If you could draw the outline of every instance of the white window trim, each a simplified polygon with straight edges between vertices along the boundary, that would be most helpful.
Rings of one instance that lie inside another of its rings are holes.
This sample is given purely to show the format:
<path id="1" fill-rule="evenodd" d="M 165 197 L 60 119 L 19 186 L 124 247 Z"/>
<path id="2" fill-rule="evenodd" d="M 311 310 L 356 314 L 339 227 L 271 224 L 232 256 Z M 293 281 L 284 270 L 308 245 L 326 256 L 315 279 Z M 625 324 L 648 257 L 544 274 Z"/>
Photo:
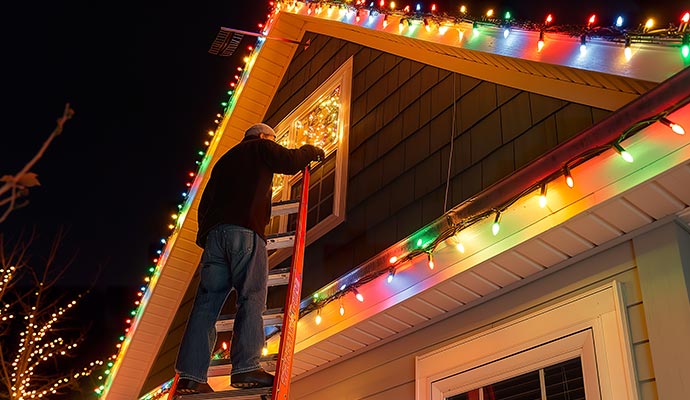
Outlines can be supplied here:
<path id="1" fill-rule="evenodd" d="M 620 284 L 614 282 L 531 314 L 423 355 L 416 357 L 416 400 L 439 400 L 580 356 L 582 360 L 585 388 L 587 399 L 614 400 L 639 398 L 627 321 Z"/>
<path id="2" fill-rule="evenodd" d="M 352 73 L 353 67 L 353 57 L 350 57 L 324 82 L 307 98 L 301 103 L 275 127 L 275 131 L 279 133 L 289 130 L 293 122 L 297 119 L 323 95 L 331 92 L 335 87 L 340 86 L 340 110 L 338 124 L 338 141 L 336 159 L 333 207 L 333 213 L 308 230 L 306 236 L 306 245 L 309 245 L 333 229 L 345 220 L 347 185 L 347 177 L 349 153 L 348 146 L 351 99 Z M 274 266 L 291 256 L 292 248 L 283 248 L 275 251 L 269 258 L 269 267 Z M 287 218 L 283 218 L 280 225 L 281 231 L 286 231 Z M 294 182 L 300 178 L 301 173 L 289 179 L 289 182 Z M 285 192 L 289 193 L 290 183 L 286 183 Z"/>

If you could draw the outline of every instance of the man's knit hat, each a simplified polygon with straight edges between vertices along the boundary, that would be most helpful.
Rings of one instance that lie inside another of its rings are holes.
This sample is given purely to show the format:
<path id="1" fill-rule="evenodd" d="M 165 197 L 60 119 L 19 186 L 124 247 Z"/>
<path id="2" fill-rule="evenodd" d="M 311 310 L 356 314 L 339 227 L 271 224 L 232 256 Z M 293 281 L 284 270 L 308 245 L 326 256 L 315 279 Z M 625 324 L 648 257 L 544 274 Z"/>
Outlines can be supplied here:
<path id="1" fill-rule="evenodd" d="M 275 130 L 266 124 L 262 123 L 257 123 L 248 128 L 245 132 L 245 137 L 254 136 L 258 136 L 261 134 L 272 135 L 276 136 Z"/>

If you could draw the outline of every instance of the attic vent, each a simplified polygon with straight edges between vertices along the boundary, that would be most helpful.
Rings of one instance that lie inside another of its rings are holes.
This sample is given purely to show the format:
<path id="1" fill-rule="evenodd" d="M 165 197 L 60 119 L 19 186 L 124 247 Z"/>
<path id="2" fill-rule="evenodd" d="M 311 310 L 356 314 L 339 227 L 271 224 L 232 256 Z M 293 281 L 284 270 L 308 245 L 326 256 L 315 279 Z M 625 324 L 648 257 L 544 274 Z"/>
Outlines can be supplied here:
<path id="1" fill-rule="evenodd" d="M 208 53 L 225 57 L 231 56 L 237 48 L 244 35 L 243 33 L 235 32 L 229 30 L 225 28 L 221 28 L 208 51 Z"/>

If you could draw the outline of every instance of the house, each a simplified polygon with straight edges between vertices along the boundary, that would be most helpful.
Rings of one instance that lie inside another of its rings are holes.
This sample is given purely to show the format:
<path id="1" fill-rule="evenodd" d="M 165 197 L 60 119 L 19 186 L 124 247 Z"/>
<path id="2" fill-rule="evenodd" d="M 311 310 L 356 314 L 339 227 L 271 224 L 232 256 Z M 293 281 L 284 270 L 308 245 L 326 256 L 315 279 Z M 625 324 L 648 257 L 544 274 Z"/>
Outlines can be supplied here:
<path id="1" fill-rule="evenodd" d="M 430 13 L 391 12 L 344 4 L 288 2 L 277 5 L 237 87 L 189 195 L 103 391 L 104 399 L 156 398 L 171 380 L 178 346 L 193 297 L 201 249 L 196 246 L 196 205 L 214 160 L 241 140 L 245 128 L 260 120 L 276 127 L 281 142 L 289 146 L 309 140 L 327 148 L 328 159 L 313 168 L 303 292 L 303 314 L 298 328 L 291 389 L 292 399 L 494 399 L 509 393 L 544 393 L 590 399 L 681 399 L 690 391 L 690 314 L 690 140 L 676 125 L 690 127 L 690 72 L 678 41 L 634 41 L 630 44 L 593 35 L 572 36 L 566 32 L 517 29 L 507 32 L 492 20 L 450 19 Z M 275 200 L 292 195 L 300 177 L 276 177 Z M 216 391 L 228 387 L 227 369 L 209 380 Z M 279 249 L 270 258 L 273 267 L 285 266 L 290 255 Z M 270 295 L 268 308 L 279 307 L 285 294 L 277 287 Z M 271 231 L 289 228 L 289 219 L 274 219 Z M 278 335 L 269 335 L 268 352 L 276 352 Z"/>

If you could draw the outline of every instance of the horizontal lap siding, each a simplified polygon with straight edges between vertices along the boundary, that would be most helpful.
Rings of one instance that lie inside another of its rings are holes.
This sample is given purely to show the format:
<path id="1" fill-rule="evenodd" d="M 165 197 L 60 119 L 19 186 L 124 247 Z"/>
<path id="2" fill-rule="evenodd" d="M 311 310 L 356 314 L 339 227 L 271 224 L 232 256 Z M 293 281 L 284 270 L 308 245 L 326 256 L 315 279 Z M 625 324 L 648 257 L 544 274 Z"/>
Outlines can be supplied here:
<path id="1" fill-rule="evenodd" d="M 626 242 L 602 252 L 475 307 L 401 337 L 329 367 L 322 367 L 314 373 L 293 381 L 291 388 L 291 399 L 299 400 L 334 399 L 388 399 L 413 400 L 415 396 L 415 357 L 458 341 L 481 333 L 496 326 L 536 312 L 547 307 L 615 280 L 622 284 L 623 296 L 628 316 L 633 355 L 637 370 L 637 379 L 642 399 L 656 399 L 655 383 L 651 361 L 649 355 L 642 297 L 638 275 L 630 242 Z"/>
<path id="2" fill-rule="evenodd" d="M 310 47 L 297 50 L 264 119 L 269 125 L 276 125 L 304 100 L 348 58 L 353 56 L 353 78 L 350 111 L 348 183 L 346 221 L 307 249 L 303 292 L 308 293 L 318 289 L 440 216 L 446 211 L 510 174 L 607 115 L 606 111 L 518 90 L 465 76 L 337 39 L 309 33 Z M 334 262 L 334 257 L 325 258 L 325 254 L 337 254 L 340 259 Z M 281 294 L 271 298 L 282 302 Z"/>

